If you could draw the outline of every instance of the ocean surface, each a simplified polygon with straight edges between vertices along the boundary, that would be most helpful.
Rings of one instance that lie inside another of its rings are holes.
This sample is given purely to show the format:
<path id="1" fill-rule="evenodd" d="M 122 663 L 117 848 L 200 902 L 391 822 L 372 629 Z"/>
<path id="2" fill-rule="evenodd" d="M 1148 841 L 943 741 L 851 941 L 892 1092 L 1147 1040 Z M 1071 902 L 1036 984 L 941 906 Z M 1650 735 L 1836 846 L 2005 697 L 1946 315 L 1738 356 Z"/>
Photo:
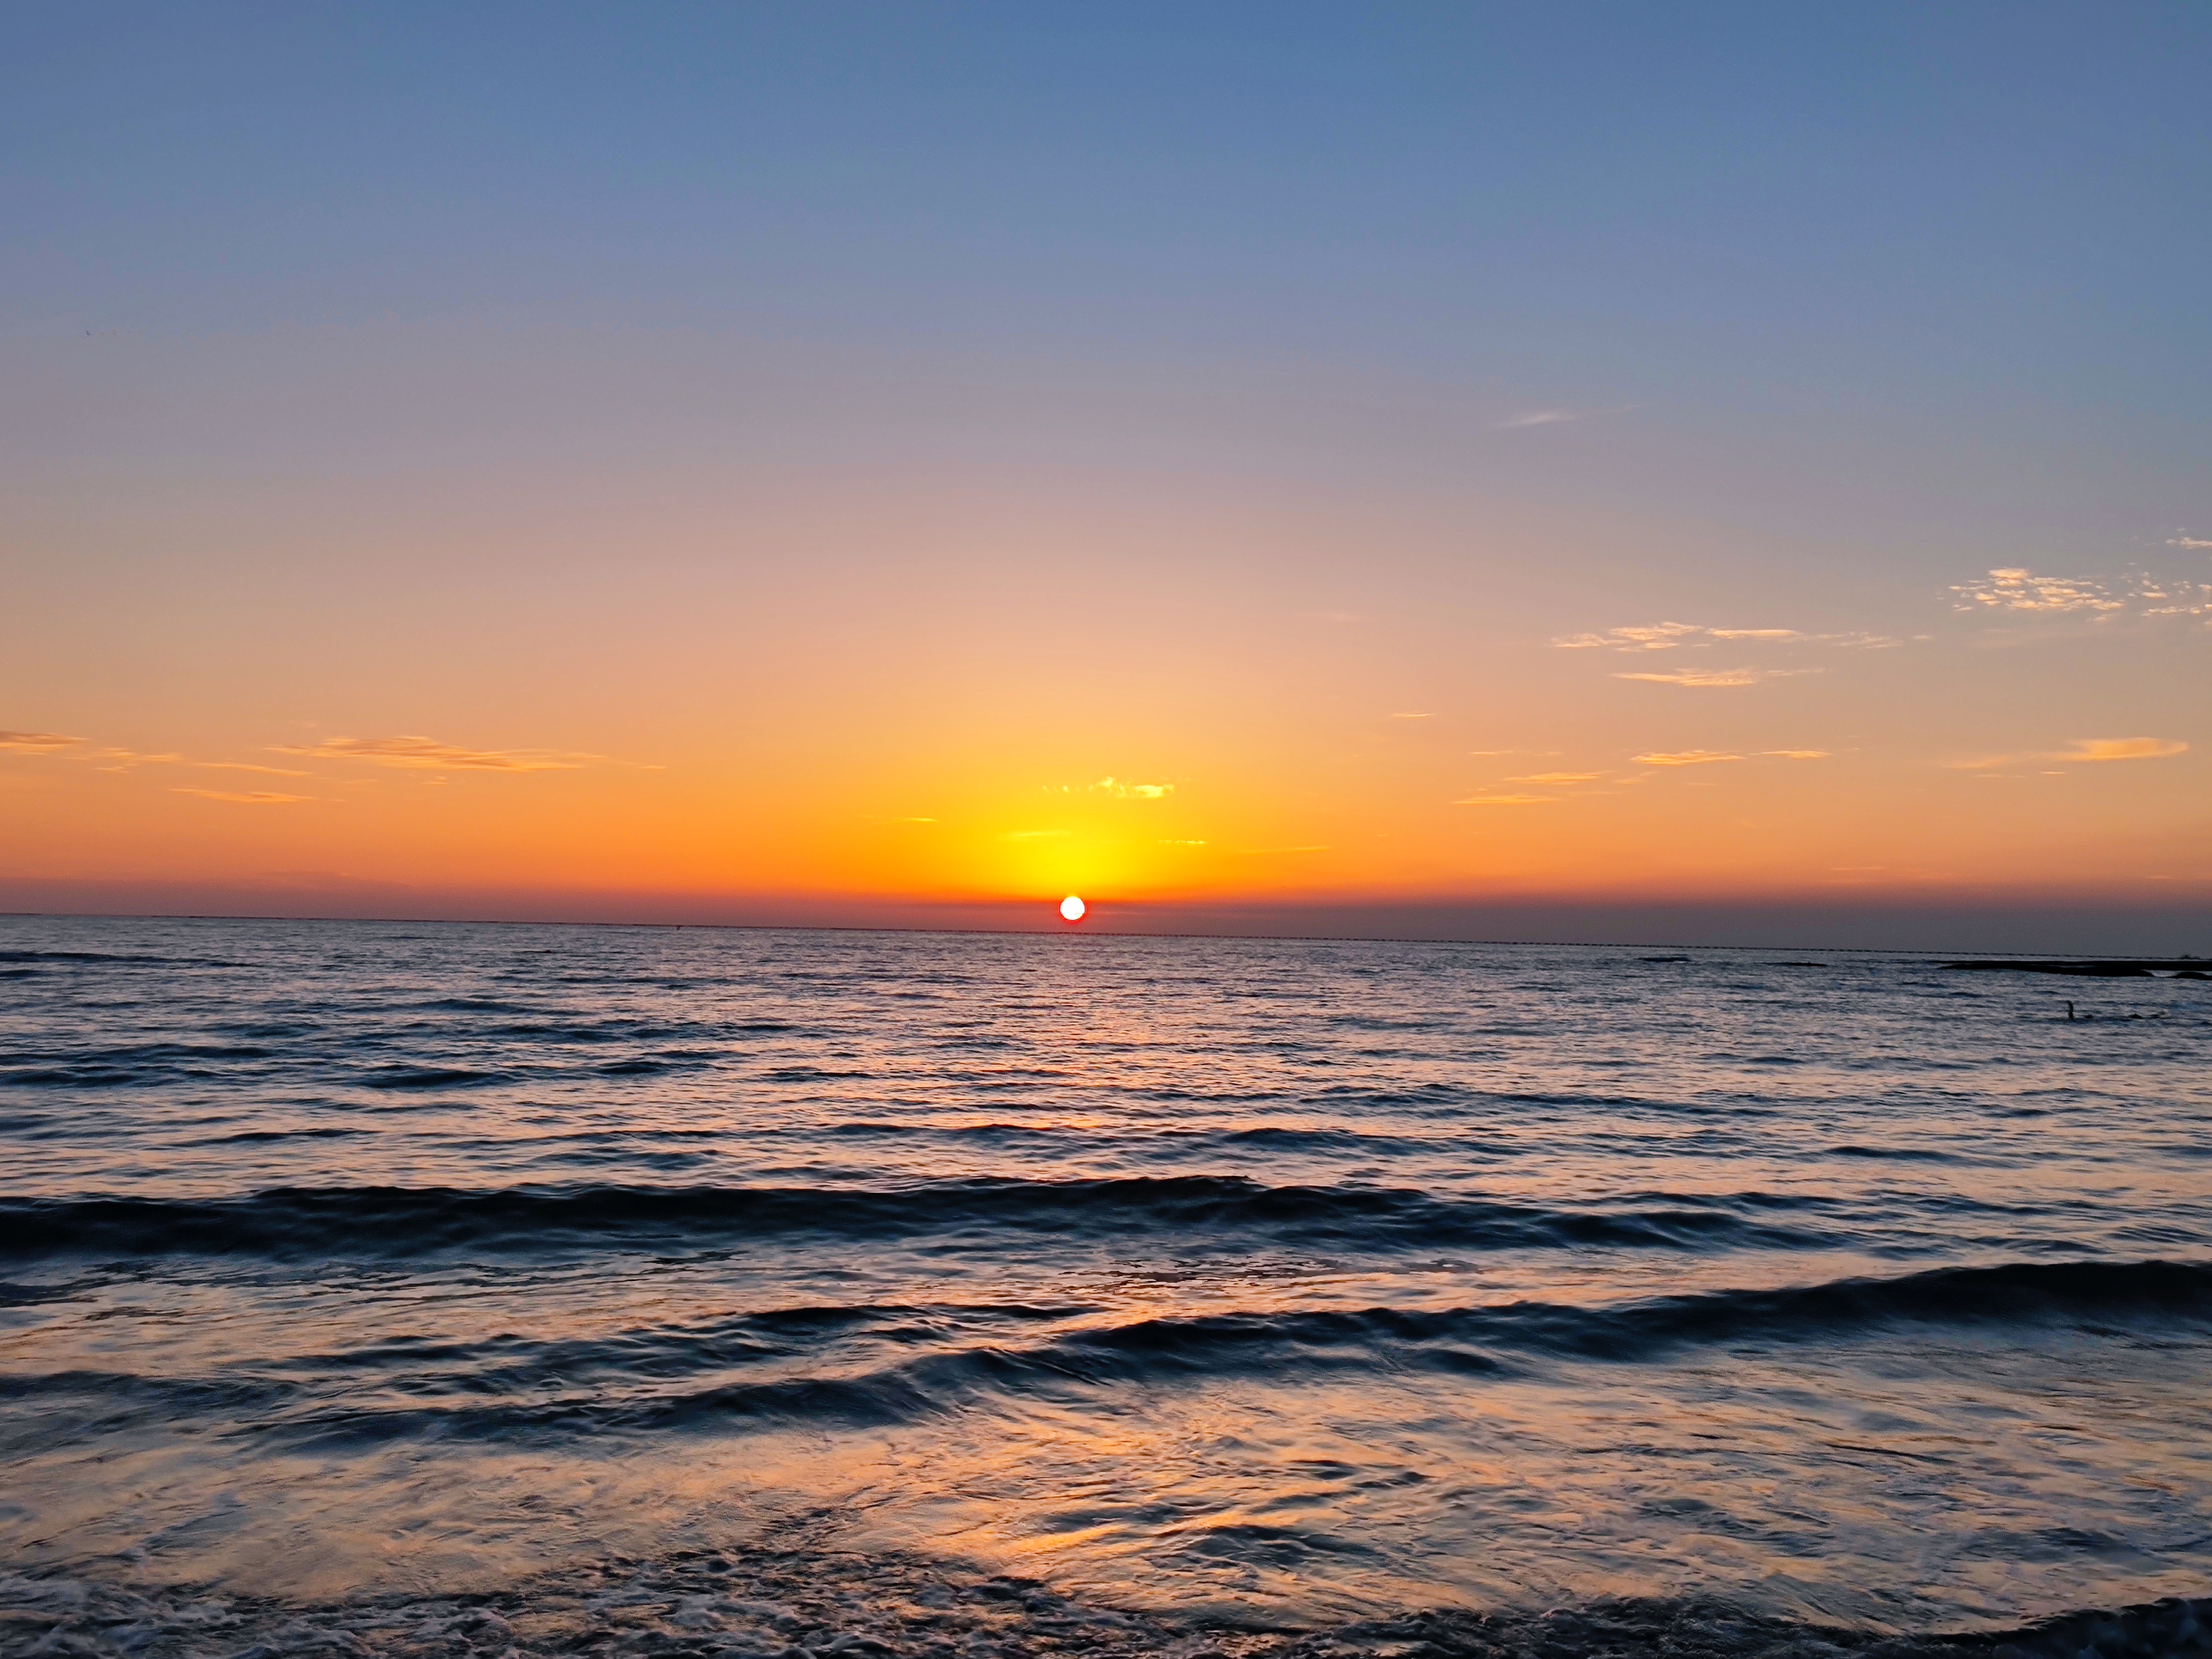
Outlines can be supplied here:
<path id="1" fill-rule="evenodd" d="M 1821 1651 L 1991 1631 L 2066 1654 L 2201 1647 L 2212 1589 L 2212 984 L 1948 971 L 1924 957 L 1720 950 L 0 917 L 0 1645 L 16 1652 L 885 1654 Z"/>

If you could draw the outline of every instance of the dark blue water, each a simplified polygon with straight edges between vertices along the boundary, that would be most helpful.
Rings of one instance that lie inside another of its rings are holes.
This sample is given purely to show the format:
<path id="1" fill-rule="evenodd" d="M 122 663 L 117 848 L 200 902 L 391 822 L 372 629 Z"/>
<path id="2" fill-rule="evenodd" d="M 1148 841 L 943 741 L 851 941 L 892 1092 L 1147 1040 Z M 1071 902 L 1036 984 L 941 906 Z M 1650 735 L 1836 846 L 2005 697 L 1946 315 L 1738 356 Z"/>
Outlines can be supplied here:
<path id="1" fill-rule="evenodd" d="M 1254 941 L 0 918 L 0 1537 L 6 1641 L 150 1653 L 342 1646 L 562 1652 L 604 1641 L 702 1653 L 1236 1650 L 1225 1624 L 1356 1633 L 1420 1608 L 1498 1619 L 1717 1620 L 1732 1631 L 1961 1631 L 2212 1589 L 2212 985 L 1950 973 L 1918 957 Z"/>

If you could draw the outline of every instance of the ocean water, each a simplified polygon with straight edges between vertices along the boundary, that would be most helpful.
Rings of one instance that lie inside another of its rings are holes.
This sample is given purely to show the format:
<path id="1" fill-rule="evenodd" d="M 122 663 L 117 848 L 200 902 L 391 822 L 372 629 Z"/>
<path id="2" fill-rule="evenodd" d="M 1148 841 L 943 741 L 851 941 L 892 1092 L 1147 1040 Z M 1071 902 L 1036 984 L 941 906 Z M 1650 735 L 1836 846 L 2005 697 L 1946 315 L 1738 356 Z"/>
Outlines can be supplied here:
<path id="1" fill-rule="evenodd" d="M 1989 1631 L 2054 1651 L 2187 1650 L 2212 1589 L 2212 984 L 1954 973 L 1917 956 L 1491 945 L 10 917 L 0 932 L 0 1644 L 46 1652 L 1279 1653 L 1814 1651 Z"/>

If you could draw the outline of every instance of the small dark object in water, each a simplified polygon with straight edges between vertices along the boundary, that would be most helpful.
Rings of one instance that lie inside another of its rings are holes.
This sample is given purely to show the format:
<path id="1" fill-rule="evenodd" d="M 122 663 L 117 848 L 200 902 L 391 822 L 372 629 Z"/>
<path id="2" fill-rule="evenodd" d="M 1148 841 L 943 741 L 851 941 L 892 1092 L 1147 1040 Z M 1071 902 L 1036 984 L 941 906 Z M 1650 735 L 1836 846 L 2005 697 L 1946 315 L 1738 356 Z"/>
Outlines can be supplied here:
<path id="1" fill-rule="evenodd" d="M 1647 957 L 1640 959 L 1647 963 L 1674 963 L 1686 962 L 1691 959 L 1686 956 L 1675 955 L 1674 956 L 1664 956 Z"/>

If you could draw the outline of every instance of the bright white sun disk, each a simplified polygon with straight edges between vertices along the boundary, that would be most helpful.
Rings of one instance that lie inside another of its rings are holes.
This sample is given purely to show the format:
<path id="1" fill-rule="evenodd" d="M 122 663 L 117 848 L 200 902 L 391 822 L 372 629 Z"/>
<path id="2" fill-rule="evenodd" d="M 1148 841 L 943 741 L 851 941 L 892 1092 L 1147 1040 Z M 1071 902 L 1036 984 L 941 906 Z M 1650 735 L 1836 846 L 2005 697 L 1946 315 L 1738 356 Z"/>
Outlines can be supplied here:
<path id="1" fill-rule="evenodd" d="M 1085 913 L 1086 906 L 1080 897 L 1071 895 L 1061 900 L 1058 911 L 1064 920 L 1071 923 L 1079 921 Z"/>

